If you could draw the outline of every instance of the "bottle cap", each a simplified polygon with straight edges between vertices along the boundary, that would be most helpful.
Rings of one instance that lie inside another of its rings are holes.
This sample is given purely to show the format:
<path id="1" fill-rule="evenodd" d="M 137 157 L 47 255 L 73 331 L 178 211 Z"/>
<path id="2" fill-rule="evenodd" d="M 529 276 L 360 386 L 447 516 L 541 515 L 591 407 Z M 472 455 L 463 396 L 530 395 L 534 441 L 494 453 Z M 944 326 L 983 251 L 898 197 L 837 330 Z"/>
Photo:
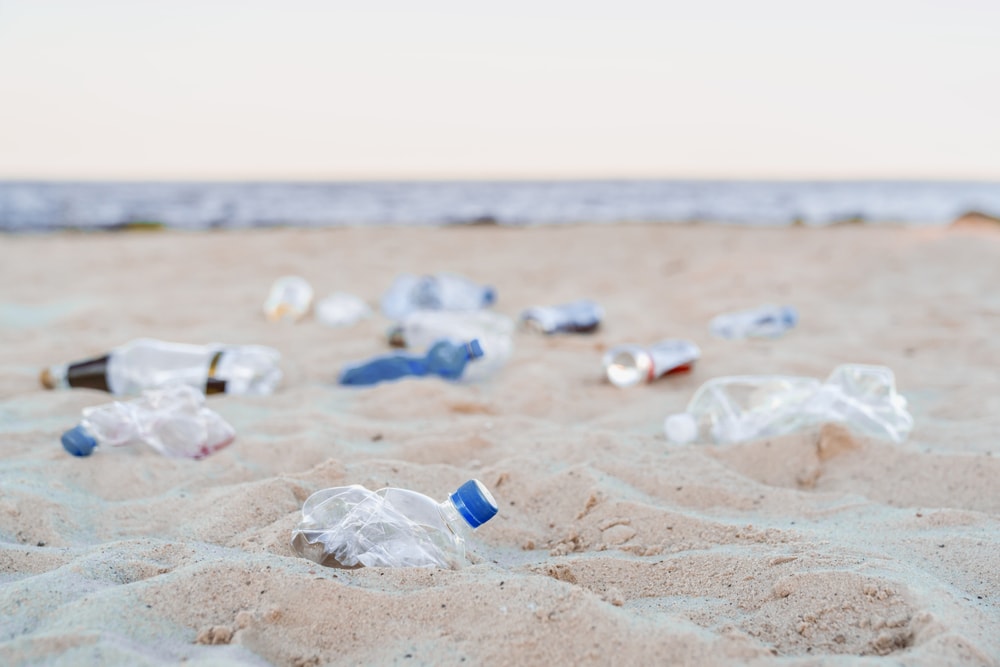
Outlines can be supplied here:
<path id="1" fill-rule="evenodd" d="M 666 436 L 669 442 L 680 444 L 687 444 L 692 442 L 697 438 L 698 432 L 698 425 L 693 415 L 686 412 L 671 415 L 666 418 L 664 424 L 664 428 Z"/>
<path id="2" fill-rule="evenodd" d="M 469 355 L 469 359 L 476 359 L 484 356 L 484 352 L 478 339 L 473 339 L 467 344 L 467 348 Z"/>
<path id="3" fill-rule="evenodd" d="M 461 486 L 451 495 L 450 499 L 462 517 L 468 522 L 471 527 L 476 528 L 489 520 L 496 515 L 498 508 L 494 499 L 491 494 L 482 483 L 477 480 L 469 480 Z"/>
<path id="4" fill-rule="evenodd" d="M 66 451 L 75 456 L 84 457 L 91 455 L 98 443 L 81 425 L 77 426 L 65 432 L 61 437 L 61 442 Z"/>
<path id="5" fill-rule="evenodd" d="M 493 305 L 496 301 L 496 291 L 492 286 L 487 286 L 483 288 L 483 305 L 488 306 Z"/>
<path id="6" fill-rule="evenodd" d="M 49 368 L 44 368 L 40 374 L 40 381 L 43 387 L 47 389 L 55 389 L 57 385 L 57 381 L 53 374 Z"/>
<path id="7" fill-rule="evenodd" d="M 798 321 L 798 312 L 793 306 L 786 306 L 782 308 L 782 319 L 785 324 L 790 327 L 796 326 Z"/>

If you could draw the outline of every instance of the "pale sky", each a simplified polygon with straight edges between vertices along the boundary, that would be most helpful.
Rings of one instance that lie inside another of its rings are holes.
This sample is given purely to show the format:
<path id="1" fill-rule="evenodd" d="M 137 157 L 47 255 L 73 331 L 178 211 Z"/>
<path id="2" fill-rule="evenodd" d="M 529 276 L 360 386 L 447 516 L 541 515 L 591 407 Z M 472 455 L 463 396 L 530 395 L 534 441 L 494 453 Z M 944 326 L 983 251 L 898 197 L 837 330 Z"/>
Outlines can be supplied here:
<path id="1" fill-rule="evenodd" d="M 462 1 L 38 0 L 0 0 L 0 179 L 342 179 L 397 178 L 924 178 L 1000 180 L 1000 0 L 770 0 Z"/>

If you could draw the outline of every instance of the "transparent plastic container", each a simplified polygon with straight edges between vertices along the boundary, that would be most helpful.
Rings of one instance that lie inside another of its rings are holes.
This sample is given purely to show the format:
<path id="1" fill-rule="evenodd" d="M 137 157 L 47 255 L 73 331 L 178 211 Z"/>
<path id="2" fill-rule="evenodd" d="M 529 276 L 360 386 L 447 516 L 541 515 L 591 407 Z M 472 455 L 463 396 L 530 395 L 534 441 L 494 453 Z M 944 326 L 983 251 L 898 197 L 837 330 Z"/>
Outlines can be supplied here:
<path id="1" fill-rule="evenodd" d="M 497 514 L 497 504 L 485 486 L 477 480 L 469 480 L 442 502 L 413 491 L 388 487 L 373 492 L 358 484 L 316 492 L 305 501 L 300 522 L 293 531 L 291 546 L 299 555 L 325 566 L 345 568 L 370 567 L 427 567 L 456 568 L 466 563 L 466 543 L 470 532 Z"/>
<path id="2" fill-rule="evenodd" d="M 527 328 L 535 330 L 545 334 L 564 333 L 592 333 L 598 329 L 604 316 L 604 309 L 596 302 L 586 299 L 575 301 L 553 306 L 538 306 L 527 309 L 521 313 L 521 321 Z"/>
<path id="3" fill-rule="evenodd" d="M 905 441 L 913 427 L 913 419 L 907 409 L 905 398 L 896 392 L 894 375 L 890 369 L 880 366 L 848 364 L 836 367 L 824 383 L 812 378 L 792 376 L 732 376 L 713 379 L 698 389 L 690 401 L 685 412 L 669 416 L 664 425 L 667 439 L 673 443 L 708 442 L 727 444 L 791 433 L 809 426 L 825 423 L 839 423 L 858 433 L 899 443 Z"/>
<path id="4" fill-rule="evenodd" d="M 316 303 L 314 308 L 316 320 L 325 325 L 333 327 L 344 327 L 353 325 L 359 321 L 372 315 L 372 310 L 366 302 L 357 296 L 341 292 L 337 292 L 326 297 Z"/>
<path id="5" fill-rule="evenodd" d="M 416 377 L 435 376 L 454 381 L 461 378 L 469 362 L 484 356 L 479 341 L 474 339 L 466 343 L 455 343 L 446 340 L 438 341 L 423 356 L 404 354 L 385 355 L 363 362 L 345 367 L 338 380 L 339 384 L 351 386 L 363 386 L 401 379 L 409 376 Z"/>
<path id="6" fill-rule="evenodd" d="M 488 307 L 495 303 L 496 293 L 492 287 L 479 285 L 468 279 L 455 274 L 443 272 L 438 274 L 420 276 L 405 274 L 398 276 L 382 298 L 381 305 L 383 314 L 388 318 L 399 321 L 411 313 L 420 310 L 474 310 Z"/>
<path id="7" fill-rule="evenodd" d="M 607 351 L 602 360 L 607 379 L 617 387 L 628 387 L 643 383 L 651 382 L 669 373 L 688 371 L 700 357 L 700 349 L 693 343 L 683 340 L 665 340 L 651 346 L 623 345 L 614 347 Z"/>
<path id="8" fill-rule="evenodd" d="M 304 278 L 297 276 L 284 276 L 275 281 L 263 306 L 263 311 L 268 320 L 273 321 L 285 320 L 290 321 L 297 321 L 307 315 L 312 304 L 314 293 L 313 288 Z"/>
<path id="9" fill-rule="evenodd" d="M 482 358 L 466 367 L 460 380 L 473 382 L 491 377 L 506 364 L 513 352 L 513 341 L 514 323 L 510 318 L 489 310 L 468 311 L 417 311 L 407 316 L 401 323 L 389 330 L 388 339 L 391 345 L 403 346 L 416 353 L 426 352 L 436 343 L 443 340 L 458 344 L 462 344 L 473 339 L 478 340 L 483 352 Z"/>
<path id="10" fill-rule="evenodd" d="M 80 457 L 89 456 L 96 447 L 120 447 L 143 443 L 166 456 L 201 459 L 229 445 L 235 437 L 235 430 L 216 413 L 204 406 L 205 396 L 199 391 L 182 383 L 160 389 L 148 390 L 141 397 L 125 402 L 116 402 L 84 409 L 81 423 L 63 434 L 61 441 L 67 452 Z"/>
<path id="11" fill-rule="evenodd" d="M 791 306 L 764 305 L 758 308 L 722 314 L 712 319 L 710 323 L 710 330 L 713 335 L 726 339 L 761 338 L 774 338 L 779 337 L 798 324 L 798 314 L 796 309 Z"/>
<path id="12" fill-rule="evenodd" d="M 143 390 L 178 383 L 188 384 L 206 393 L 255 394 L 271 394 L 283 375 L 279 367 L 280 355 L 275 349 L 263 346 L 210 344 L 202 346 L 168 342 L 151 339 L 137 339 L 114 349 L 105 356 L 64 365 L 52 366 L 42 371 L 41 382 L 46 388 L 53 389 L 82 387 L 102 390 L 117 395 L 137 394 Z"/>

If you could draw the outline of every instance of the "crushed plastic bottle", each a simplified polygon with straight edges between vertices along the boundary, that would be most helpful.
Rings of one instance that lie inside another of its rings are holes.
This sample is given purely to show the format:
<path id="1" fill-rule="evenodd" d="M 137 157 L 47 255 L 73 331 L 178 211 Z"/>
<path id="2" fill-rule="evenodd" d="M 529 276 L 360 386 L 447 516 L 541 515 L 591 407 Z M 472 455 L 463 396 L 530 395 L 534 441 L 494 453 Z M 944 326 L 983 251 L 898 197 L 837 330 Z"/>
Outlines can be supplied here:
<path id="1" fill-rule="evenodd" d="M 255 394 L 270 394 L 283 376 L 279 368 L 280 355 L 275 349 L 263 346 L 210 344 L 202 346 L 167 342 L 151 339 L 137 339 L 114 349 L 103 356 L 66 365 L 52 366 L 42 371 L 40 381 L 47 389 L 68 388 L 91 388 L 109 392 L 116 395 L 137 394 L 143 390 L 180 382 L 197 388 L 206 393 Z"/>
<path id="2" fill-rule="evenodd" d="M 382 356 L 357 364 L 346 367 L 342 372 L 338 381 L 340 385 L 357 386 L 366 386 L 399 379 L 409 376 L 420 377 L 434 375 L 449 380 L 457 380 L 461 378 L 468 363 L 483 356 L 483 351 L 477 339 L 464 343 L 455 343 L 446 340 L 438 341 L 422 356 L 403 354 L 395 354 Z"/>
<path id="3" fill-rule="evenodd" d="M 847 364 L 836 367 L 824 383 L 814 378 L 791 376 L 736 376 L 716 378 L 706 383 L 694 394 L 685 412 L 669 416 L 664 425 L 668 441 L 681 444 L 697 441 L 730 444 L 791 433 L 809 426 L 825 423 L 840 423 L 858 433 L 899 443 L 905 441 L 913 427 L 913 418 L 907 410 L 905 398 L 896 392 L 894 375 L 890 369 L 881 366 Z"/>
<path id="4" fill-rule="evenodd" d="M 284 276 L 275 281 L 263 306 L 263 312 L 269 321 L 278 321 L 282 320 L 297 321 L 304 317 L 309 311 L 312 304 L 314 293 L 313 288 L 304 278 L 297 276 Z"/>
<path id="5" fill-rule="evenodd" d="M 371 491 L 359 485 L 327 489 L 315 493 L 306 500 L 302 509 L 302 519 L 293 531 L 291 545 L 298 554 L 324 566 L 345 568 L 370 567 L 428 567 L 457 568 L 466 563 L 465 548 L 469 533 L 492 518 L 498 511 L 496 500 L 479 480 L 469 480 L 441 503 L 411 490 L 388 488 Z"/>
<path id="6" fill-rule="evenodd" d="M 613 347 L 604 354 L 603 363 L 606 377 L 614 385 L 620 387 L 628 387 L 643 383 L 651 382 L 669 373 L 688 371 L 700 357 L 700 350 L 695 344 L 685 340 L 669 339 L 647 347 L 632 344 Z"/>
<path id="7" fill-rule="evenodd" d="M 382 313 L 392 320 L 401 320 L 414 311 L 423 310 L 474 310 L 489 307 L 496 301 L 496 292 L 492 287 L 479 285 L 459 275 L 441 272 L 433 275 L 417 276 L 410 274 L 399 275 L 384 295 L 381 302 Z"/>
<path id="8" fill-rule="evenodd" d="M 798 319 L 797 310 L 791 306 L 764 305 L 758 308 L 722 314 L 715 317 L 710 323 L 710 330 L 713 335 L 726 339 L 761 338 L 775 338 L 781 336 L 790 329 L 796 326 Z"/>
<path id="9" fill-rule="evenodd" d="M 341 292 L 337 292 L 328 296 L 316 303 L 314 308 L 316 320 L 325 325 L 333 327 L 344 327 L 352 325 L 363 319 L 371 316 L 372 310 L 366 302 L 357 296 Z"/>
<path id="10" fill-rule="evenodd" d="M 587 299 L 582 299 L 575 301 L 554 306 L 540 307 L 533 307 L 525 310 L 521 315 L 521 320 L 527 327 L 546 334 L 561 333 L 590 333 L 596 331 L 599 327 L 604 315 L 603 308 L 595 302 Z"/>
<path id="11" fill-rule="evenodd" d="M 229 445 L 235 437 L 234 428 L 216 413 L 204 406 L 205 397 L 201 392 L 187 385 L 177 384 L 159 389 L 147 390 L 141 397 L 125 402 L 116 402 L 83 409 L 81 423 L 62 434 L 61 441 L 67 452 L 78 457 L 88 457 L 96 447 L 120 447 L 140 443 L 145 443 L 165 456 L 201 459 Z"/>
<path id="12" fill-rule="evenodd" d="M 420 353 L 427 351 L 436 343 L 442 340 L 460 343 L 474 339 L 478 340 L 484 356 L 474 364 L 469 365 L 462 375 L 461 380 L 475 382 L 492 376 L 506 364 L 513 351 L 514 322 L 510 318 L 489 310 L 469 311 L 417 311 L 410 314 L 399 324 L 389 330 L 387 336 L 390 345 L 406 347 L 413 352 Z"/>

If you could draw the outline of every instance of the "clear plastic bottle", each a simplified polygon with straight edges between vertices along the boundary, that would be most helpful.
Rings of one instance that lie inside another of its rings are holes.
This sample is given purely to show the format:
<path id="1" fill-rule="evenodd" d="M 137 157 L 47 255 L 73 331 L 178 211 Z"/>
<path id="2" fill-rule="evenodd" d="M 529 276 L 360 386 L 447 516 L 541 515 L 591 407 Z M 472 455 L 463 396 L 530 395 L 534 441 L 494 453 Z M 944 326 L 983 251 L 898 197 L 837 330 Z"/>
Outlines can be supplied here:
<path id="1" fill-rule="evenodd" d="M 283 376 L 279 368 L 280 354 L 272 348 L 261 346 L 211 344 L 202 346 L 167 342 L 150 339 L 137 339 L 115 349 L 103 356 L 66 365 L 51 366 L 41 372 L 41 383 L 48 389 L 84 387 L 106 391 L 116 395 L 136 394 L 144 390 L 179 382 L 198 388 L 206 393 L 255 394 L 270 394 Z"/>
<path id="2" fill-rule="evenodd" d="M 715 317 L 710 323 L 710 332 L 717 337 L 728 339 L 759 338 L 774 338 L 779 337 L 798 323 L 798 311 L 792 306 L 765 305 L 758 308 L 722 314 Z"/>
<path id="3" fill-rule="evenodd" d="M 546 334 L 561 333 L 590 333 L 596 331 L 599 327 L 604 315 L 603 308 L 595 302 L 587 299 L 581 299 L 576 301 L 553 306 L 541 307 L 533 307 L 525 310 L 521 315 L 521 320 L 527 327 Z"/>
<path id="4" fill-rule="evenodd" d="M 119 447 L 143 442 L 166 456 L 200 459 L 229 445 L 235 437 L 235 430 L 216 413 L 204 406 L 205 397 L 201 392 L 187 385 L 176 384 L 160 389 L 147 390 L 141 397 L 125 402 L 117 402 L 83 409 L 81 423 L 62 434 L 61 441 L 66 451 L 75 456 L 88 457 L 96 447 Z"/>
<path id="5" fill-rule="evenodd" d="M 296 321 L 304 317 L 309 311 L 312 304 L 314 293 L 313 288 L 304 278 L 297 276 L 284 276 L 275 281 L 263 306 L 263 311 L 268 320 L 273 321 L 287 320 Z"/>
<path id="6" fill-rule="evenodd" d="M 449 380 L 457 380 L 461 378 L 468 363 L 483 356 L 483 351 L 478 341 L 474 339 L 466 343 L 455 343 L 445 340 L 433 344 L 424 356 L 401 354 L 386 355 L 346 367 L 342 372 L 338 381 L 340 385 L 361 386 L 377 384 L 381 382 L 396 380 L 409 376 L 420 377 L 434 375 Z"/>
<path id="7" fill-rule="evenodd" d="M 830 422 L 842 424 L 861 434 L 903 443 L 913 428 L 913 419 L 907 410 L 905 398 L 896 392 L 894 375 L 890 369 L 880 366 L 847 364 L 836 367 L 824 383 L 812 378 L 791 376 L 732 376 L 713 379 L 698 389 L 690 401 L 685 412 L 669 416 L 664 425 L 668 441 L 686 443 L 695 441 L 729 444 L 790 433 L 808 426 Z"/>
<path id="8" fill-rule="evenodd" d="M 628 387 L 646 382 L 650 382 L 669 373 L 688 371 L 700 357 L 700 349 L 693 343 L 683 340 L 665 340 L 651 346 L 623 345 L 614 347 L 607 351 L 603 358 L 603 365 L 607 379 L 617 387 Z"/>
<path id="9" fill-rule="evenodd" d="M 460 377 L 464 381 L 478 381 L 494 375 L 509 359 L 513 351 L 513 339 L 514 323 L 510 318 L 489 310 L 467 311 L 416 311 L 407 316 L 402 322 L 390 329 L 387 335 L 390 345 L 403 346 L 416 353 L 426 352 L 437 342 L 445 340 L 461 344 L 474 339 L 478 340 L 484 356 L 474 364 L 468 366 Z"/>
<path id="10" fill-rule="evenodd" d="M 497 504 L 485 486 L 477 480 L 469 480 L 441 503 L 414 491 L 394 488 L 387 488 L 371 491 L 359 485 L 327 489 L 313 494 L 305 502 L 302 509 L 302 519 L 293 531 L 291 545 L 298 554 L 322 565 L 341 568 L 372 567 L 428 567 L 457 568 L 465 563 L 465 546 L 469 531 L 485 523 L 497 513 Z"/>
<path id="11" fill-rule="evenodd" d="M 479 285 L 461 276 L 450 273 L 438 273 L 431 275 L 419 276 L 404 274 L 398 276 L 382 298 L 381 305 L 384 316 L 394 320 L 401 320 L 411 313 L 418 310 L 475 310 L 491 306 L 496 301 L 496 293 L 492 287 Z"/>

